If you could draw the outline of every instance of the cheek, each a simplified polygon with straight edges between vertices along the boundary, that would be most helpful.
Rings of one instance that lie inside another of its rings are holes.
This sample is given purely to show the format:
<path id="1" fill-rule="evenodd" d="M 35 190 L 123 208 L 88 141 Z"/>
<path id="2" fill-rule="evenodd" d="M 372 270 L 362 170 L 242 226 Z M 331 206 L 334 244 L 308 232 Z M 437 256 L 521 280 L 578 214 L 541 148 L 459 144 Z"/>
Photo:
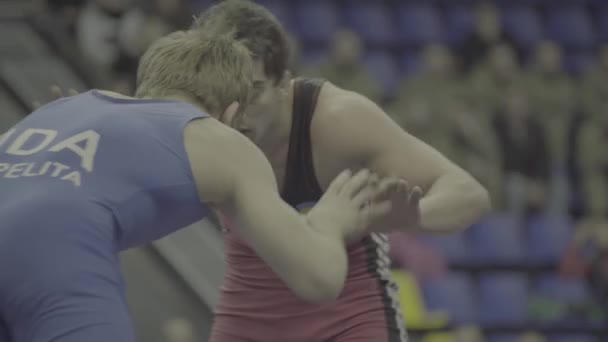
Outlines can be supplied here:
<path id="1" fill-rule="evenodd" d="M 253 105 L 251 109 L 249 112 L 249 117 L 254 120 L 263 120 L 266 118 L 273 107 L 271 103 L 265 103 L 260 102 L 254 106 Z"/>
<path id="2" fill-rule="evenodd" d="M 262 106 L 257 105 L 254 107 L 249 108 L 246 115 L 246 119 L 245 121 L 250 124 L 258 122 L 263 115 L 264 109 Z"/>

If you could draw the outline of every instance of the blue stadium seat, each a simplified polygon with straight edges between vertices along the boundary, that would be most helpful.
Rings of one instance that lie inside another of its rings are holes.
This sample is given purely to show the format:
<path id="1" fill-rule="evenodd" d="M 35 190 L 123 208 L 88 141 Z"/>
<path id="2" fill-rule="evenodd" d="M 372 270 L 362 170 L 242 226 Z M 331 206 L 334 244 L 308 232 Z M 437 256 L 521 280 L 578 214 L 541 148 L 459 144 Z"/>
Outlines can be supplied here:
<path id="1" fill-rule="evenodd" d="M 565 49 L 572 50 L 581 50 L 593 48 L 595 41 L 591 18 L 584 7 L 573 5 L 568 6 L 549 6 L 547 10 L 546 25 L 545 27 L 549 38 L 561 44 Z"/>
<path id="2" fill-rule="evenodd" d="M 380 3 L 359 1 L 354 1 L 345 8 L 345 18 L 348 26 L 358 33 L 367 44 L 374 46 L 382 47 L 392 45 L 396 43 L 396 38 L 394 18 L 386 6 Z"/>
<path id="3" fill-rule="evenodd" d="M 586 281 L 579 279 L 572 279 L 560 277 L 559 275 L 548 275 L 540 277 L 535 282 L 534 291 L 535 295 L 547 298 L 555 302 L 559 305 L 563 305 L 571 307 L 576 307 L 589 302 L 593 297 L 590 289 Z M 586 315 L 582 315 L 572 312 L 564 312 L 549 318 L 549 317 L 539 322 L 550 327 L 557 327 L 582 328 L 591 327 L 595 322 L 589 320 Z"/>
<path id="4" fill-rule="evenodd" d="M 378 50 L 370 53 L 364 57 L 364 63 L 372 75 L 381 85 L 386 96 L 391 96 L 395 94 L 399 85 L 400 77 L 399 69 L 392 55 L 382 50 Z"/>
<path id="5" fill-rule="evenodd" d="M 579 6 L 585 6 L 589 5 L 592 1 L 593 0 L 533 0 L 537 4 L 546 8 L 552 6 L 566 6 L 566 7 L 574 5 Z M 599 0 L 602 1 L 604 0 Z"/>
<path id="6" fill-rule="evenodd" d="M 525 257 L 524 244 L 522 240 L 522 231 L 519 221 L 514 217 L 504 214 L 495 214 L 485 218 L 471 227 L 467 232 L 472 256 L 476 263 L 480 265 L 519 265 L 524 263 Z"/>
<path id="7" fill-rule="evenodd" d="M 299 60 L 300 63 L 305 66 L 315 66 L 327 61 L 327 51 L 323 49 L 319 49 L 310 47 L 306 47 L 302 49 Z"/>
<path id="8" fill-rule="evenodd" d="M 542 4 L 544 0 L 495 0 L 496 5 L 501 8 L 515 5 L 518 6 L 522 5 L 531 6 L 536 6 Z"/>
<path id="9" fill-rule="evenodd" d="M 595 32 L 597 36 L 598 41 L 604 43 L 608 43 L 608 3 L 604 3 L 604 4 L 600 6 L 594 11 L 595 23 Z"/>
<path id="10" fill-rule="evenodd" d="M 444 235 L 430 236 L 424 237 L 425 241 L 434 246 L 444 255 L 451 264 L 457 264 L 461 265 L 469 263 L 471 259 L 469 248 L 463 232 L 458 234 Z"/>
<path id="11" fill-rule="evenodd" d="M 563 59 L 564 69 L 568 72 L 574 75 L 579 75 L 583 74 L 591 69 L 594 65 L 596 57 L 593 51 L 577 51 L 573 52 L 565 52 Z"/>
<path id="12" fill-rule="evenodd" d="M 606 6 L 607 4 L 605 0 L 587 0 L 588 3 L 593 10 Z"/>
<path id="13" fill-rule="evenodd" d="M 288 31 L 293 32 L 294 30 L 293 25 L 293 21 L 291 9 L 288 5 L 288 2 L 283 1 L 279 0 L 255 0 L 255 2 L 267 8 L 279 21 Z"/>
<path id="14" fill-rule="evenodd" d="M 429 4 L 417 3 L 415 4 L 409 3 L 399 5 L 397 12 L 398 14 L 398 23 L 399 31 L 402 43 L 409 46 L 421 46 L 430 43 L 437 42 L 441 42 L 443 38 L 442 33 L 442 25 L 439 14 L 434 6 Z"/>
<path id="15" fill-rule="evenodd" d="M 525 50 L 529 51 L 543 39 L 543 30 L 537 13 L 534 8 L 526 5 L 516 5 L 512 4 L 503 8 L 501 12 L 501 17 L 503 28 L 514 40 L 517 45 Z"/>
<path id="16" fill-rule="evenodd" d="M 541 276 L 536 282 L 535 291 L 540 294 L 568 303 L 579 303 L 591 298 L 590 290 L 587 283 L 583 280 L 579 279 L 573 279 L 561 277 L 556 274 Z"/>
<path id="17" fill-rule="evenodd" d="M 573 228 L 572 224 L 568 218 L 562 217 L 540 215 L 533 218 L 528 222 L 526 231 L 527 239 L 527 251 L 528 259 L 531 263 L 538 264 L 557 263 L 561 258 L 567 246 L 572 238 Z"/>
<path id="18" fill-rule="evenodd" d="M 189 2 L 188 0 L 188 5 L 191 10 L 198 15 L 199 12 L 201 12 L 206 9 L 212 4 L 212 0 L 190 0 Z"/>
<path id="19" fill-rule="evenodd" d="M 528 281 L 526 276 L 522 274 L 513 272 L 493 273 L 486 273 L 480 276 L 479 291 L 479 317 L 482 325 L 487 327 L 506 326 L 510 326 L 520 324 L 526 322 L 527 318 Z"/>
<path id="20" fill-rule="evenodd" d="M 407 77 L 415 74 L 421 70 L 423 66 L 423 63 L 420 52 L 419 50 L 407 50 L 402 52 L 399 63 L 401 71 L 401 77 Z"/>
<path id="21" fill-rule="evenodd" d="M 444 13 L 445 36 L 445 40 L 447 44 L 454 47 L 458 45 L 473 31 L 475 23 L 475 17 L 472 7 L 465 5 L 452 4 L 446 6 Z"/>
<path id="22" fill-rule="evenodd" d="M 461 6 L 459 5 L 473 6 L 477 4 L 479 0 L 438 0 L 436 1 L 440 6 L 444 6 L 456 5 Z M 428 3 L 430 1 L 426 0 L 418 0 L 418 2 L 424 2 Z M 404 2 L 406 1 L 401 1 Z"/>
<path id="23" fill-rule="evenodd" d="M 475 294 L 472 281 L 470 277 L 464 273 L 460 273 L 452 272 L 441 278 L 437 279 L 428 280 L 422 285 L 425 303 L 429 311 L 445 311 L 449 313 L 451 322 L 455 324 L 470 323 L 475 323 L 478 319 L 477 308 L 475 300 Z"/>
<path id="24" fill-rule="evenodd" d="M 490 335 L 486 337 L 485 342 L 520 342 L 521 340 L 520 336 L 517 334 L 508 334 L 504 333 L 506 334 L 490 334 Z"/>
<path id="25" fill-rule="evenodd" d="M 547 342 L 596 342 L 598 341 L 595 337 L 591 335 L 581 334 L 556 334 L 552 335 L 549 335 Z"/>
<path id="26" fill-rule="evenodd" d="M 462 1 L 464 2 L 469 1 L 467 2 L 473 1 L 477 1 L 475 0 L 399 0 L 395 2 L 397 2 L 402 4 L 405 3 L 419 4 L 422 3 L 430 3 L 438 7 L 442 5 L 442 2 L 448 1 L 451 2 L 458 2 Z M 389 3 L 392 1 L 384 1 Z M 369 0 L 363 0 L 366 1 L 371 1 Z"/>
<path id="27" fill-rule="evenodd" d="M 315 0 L 303 1 L 295 4 L 294 11 L 294 15 L 296 31 L 303 43 L 310 44 L 327 43 L 331 38 L 333 33 L 338 29 L 339 23 L 339 18 L 336 10 L 331 2 Z"/>

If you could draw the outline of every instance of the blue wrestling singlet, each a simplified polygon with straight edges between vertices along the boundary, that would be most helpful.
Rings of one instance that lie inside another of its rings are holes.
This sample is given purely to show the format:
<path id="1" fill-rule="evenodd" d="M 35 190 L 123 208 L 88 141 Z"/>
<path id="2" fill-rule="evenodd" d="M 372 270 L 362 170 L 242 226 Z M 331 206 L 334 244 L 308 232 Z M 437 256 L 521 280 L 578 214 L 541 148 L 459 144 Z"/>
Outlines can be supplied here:
<path id="1" fill-rule="evenodd" d="M 207 116 L 191 105 L 177 101 L 161 100 L 115 99 L 94 91 L 58 100 L 34 112 L 0 137 L 0 342 L 135 342 L 125 298 L 123 282 L 120 273 L 117 252 L 155 240 L 203 218 L 208 210 L 200 203 L 183 142 L 183 129 L 189 121 Z"/>

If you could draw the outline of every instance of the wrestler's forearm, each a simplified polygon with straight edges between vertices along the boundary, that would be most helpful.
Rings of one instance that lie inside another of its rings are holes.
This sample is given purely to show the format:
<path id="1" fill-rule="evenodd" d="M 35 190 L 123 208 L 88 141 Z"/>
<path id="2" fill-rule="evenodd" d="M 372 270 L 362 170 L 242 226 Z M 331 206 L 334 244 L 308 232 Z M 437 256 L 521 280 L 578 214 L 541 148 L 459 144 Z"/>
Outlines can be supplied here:
<path id="1" fill-rule="evenodd" d="M 348 262 L 345 243 L 343 237 L 327 234 L 336 228 L 328 227 L 321 223 L 312 222 L 308 217 L 303 215 L 299 224 L 295 225 L 293 221 L 283 225 L 283 233 L 275 235 L 273 245 L 268 244 L 271 240 L 267 239 L 263 244 L 267 244 L 264 252 L 267 261 L 291 290 L 304 300 L 319 303 L 329 302 L 335 300 L 341 292 L 345 282 L 348 266 Z"/>
<path id="2" fill-rule="evenodd" d="M 450 233 L 460 231 L 469 227 L 490 210 L 491 206 L 489 196 L 486 190 L 476 181 L 471 177 L 465 174 L 456 173 L 454 174 L 447 174 L 439 178 L 433 185 L 425 196 L 420 200 L 420 226 L 416 229 L 425 233 Z"/>

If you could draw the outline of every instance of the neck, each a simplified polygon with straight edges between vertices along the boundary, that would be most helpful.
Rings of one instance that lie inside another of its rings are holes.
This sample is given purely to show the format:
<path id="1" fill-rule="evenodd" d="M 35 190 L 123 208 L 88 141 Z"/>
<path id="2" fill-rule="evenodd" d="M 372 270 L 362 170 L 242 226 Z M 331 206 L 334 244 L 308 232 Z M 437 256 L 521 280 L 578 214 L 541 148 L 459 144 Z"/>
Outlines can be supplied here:
<path id="1" fill-rule="evenodd" d="M 166 100 L 171 100 L 183 102 L 188 103 L 196 107 L 201 111 L 210 115 L 211 115 L 211 113 L 201 105 L 201 103 L 193 97 L 184 93 L 177 93 L 173 94 L 155 97 L 156 98 L 158 98 Z"/>

